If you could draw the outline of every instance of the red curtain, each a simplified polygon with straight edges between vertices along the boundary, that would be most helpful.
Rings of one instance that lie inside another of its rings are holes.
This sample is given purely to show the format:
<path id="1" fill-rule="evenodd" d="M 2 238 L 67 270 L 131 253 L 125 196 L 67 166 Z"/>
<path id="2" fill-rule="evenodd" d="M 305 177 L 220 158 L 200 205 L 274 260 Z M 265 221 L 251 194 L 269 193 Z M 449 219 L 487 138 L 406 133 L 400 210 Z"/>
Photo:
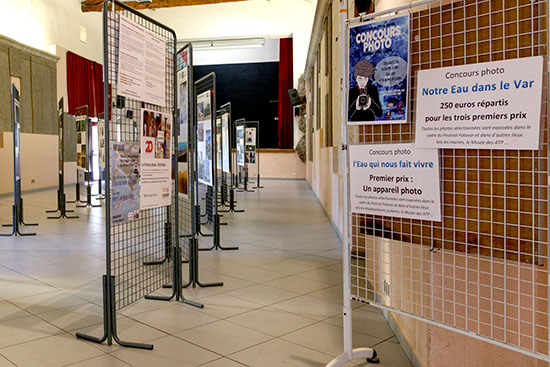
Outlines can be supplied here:
<path id="1" fill-rule="evenodd" d="M 75 114 L 76 108 L 83 106 L 88 105 L 89 109 L 89 116 L 94 117 L 103 112 L 104 108 L 103 71 L 102 65 L 87 59 L 68 51 L 66 59 L 67 61 L 67 83 L 69 114 Z"/>
<path id="2" fill-rule="evenodd" d="M 292 108 L 288 94 L 288 90 L 293 88 L 293 53 L 292 38 L 280 39 L 279 75 L 278 112 L 278 145 L 280 149 L 293 149 L 293 119 Z"/>

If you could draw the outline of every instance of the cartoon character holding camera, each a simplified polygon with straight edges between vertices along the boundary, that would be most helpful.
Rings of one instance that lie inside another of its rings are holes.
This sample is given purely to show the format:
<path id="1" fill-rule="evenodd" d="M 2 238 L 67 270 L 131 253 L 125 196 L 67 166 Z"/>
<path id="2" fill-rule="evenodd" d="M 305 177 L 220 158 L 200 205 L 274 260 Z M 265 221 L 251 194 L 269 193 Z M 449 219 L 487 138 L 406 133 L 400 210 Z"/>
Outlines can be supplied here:
<path id="1" fill-rule="evenodd" d="M 349 91 L 348 121 L 374 121 L 376 117 L 382 116 L 382 110 L 379 99 L 378 90 L 376 86 L 372 83 L 375 68 L 373 64 L 363 59 L 355 65 L 354 75 L 357 85 Z"/>

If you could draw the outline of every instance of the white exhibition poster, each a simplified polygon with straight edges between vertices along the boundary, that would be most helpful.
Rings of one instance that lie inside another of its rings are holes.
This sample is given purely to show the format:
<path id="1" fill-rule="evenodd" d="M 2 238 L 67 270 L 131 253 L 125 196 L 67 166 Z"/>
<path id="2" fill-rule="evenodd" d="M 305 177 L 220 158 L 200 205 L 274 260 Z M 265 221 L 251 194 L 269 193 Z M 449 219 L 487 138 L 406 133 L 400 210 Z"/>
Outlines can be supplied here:
<path id="1" fill-rule="evenodd" d="M 223 159 L 222 154 L 223 156 L 222 137 L 222 122 L 221 117 L 217 117 L 216 120 L 216 148 L 217 152 L 216 159 L 216 166 L 218 170 L 222 170 Z"/>
<path id="2" fill-rule="evenodd" d="M 186 66 L 177 72 L 176 77 L 176 81 L 178 89 L 178 118 L 179 130 L 177 146 L 177 166 L 178 176 L 177 181 L 178 193 L 180 196 L 187 197 L 188 193 L 189 180 L 188 179 L 188 156 L 189 158 L 188 150 L 189 108 L 189 94 L 188 73 L 188 69 Z"/>
<path id="3" fill-rule="evenodd" d="M 163 113 L 146 109 L 141 110 L 142 131 L 141 142 L 141 172 L 140 209 L 147 209 L 171 205 L 171 170 L 172 166 L 171 151 L 172 117 L 170 113 Z"/>
<path id="4" fill-rule="evenodd" d="M 236 127 L 236 157 L 237 165 L 240 166 L 244 166 L 245 164 L 245 133 L 244 131 L 245 129 L 243 125 L 240 125 Z"/>
<path id="5" fill-rule="evenodd" d="M 229 142 L 229 114 L 225 112 L 222 116 L 222 141 L 223 163 L 223 172 L 229 173 L 231 172 L 230 161 L 230 156 L 231 150 Z"/>
<path id="6" fill-rule="evenodd" d="M 98 125 L 99 155 L 99 165 L 102 169 L 106 167 L 105 163 L 105 123 L 103 119 L 98 120 Z"/>
<path id="7" fill-rule="evenodd" d="M 252 165 L 256 163 L 256 139 L 257 129 L 254 127 L 248 127 L 250 128 L 246 128 L 246 132 L 245 155 L 245 163 L 250 164 Z"/>
<path id="8" fill-rule="evenodd" d="M 440 180 L 438 154 L 438 149 L 416 149 L 413 144 L 379 144 L 375 145 L 349 145 L 350 179 L 350 202 L 352 212 L 366 214 L 435 221 L 441 221 L 440 186 Z"/>
<path id="9" fill-rule="evenodd" d="M 117 94 L 148 103 L 164 107 L 165 103 L 166 83 L 165 79 L 166 59 L 166 48 L 165 41 L 160 37 L 127 17 L 120 15 L 119 38 L 118 73 Z"/>
<path id="10" fill-rule="evenodd" d="M 516 59 L 425 70 L 420 70 L 417 77 L 418 83 L 416 95 L 416 147 L 431 148 L 502 149 L 526 149 L 539 150 L 540 121 L 543 75 L 543 56 Z"/>
<path id="11" fill-rule="evenodd" d="M 213 187 L 212 166 L 213 153 L 212 144 L 212 125 L 211 102 L 211 91 L 209 90 L 197 96 L 197 142 L 198 164 L 198 178 L 199 182 Z"/>

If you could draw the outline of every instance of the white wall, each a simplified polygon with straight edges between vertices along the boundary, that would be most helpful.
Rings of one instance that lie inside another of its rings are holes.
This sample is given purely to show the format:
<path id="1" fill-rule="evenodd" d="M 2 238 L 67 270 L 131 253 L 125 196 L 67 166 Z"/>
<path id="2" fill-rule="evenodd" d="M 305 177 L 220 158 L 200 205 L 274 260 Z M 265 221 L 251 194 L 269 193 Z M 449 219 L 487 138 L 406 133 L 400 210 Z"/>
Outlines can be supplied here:
<path id="1" fill-rule="evenodd" d="M 293 37 L 294 79 L 296 85 L 299 77 L 304 71 L 316 2 L 311 0 L 249 0 L 247 1 L 208 5 L 191 6 L 150 10 L 143 12 L 174 29 L 179 40 L 198 39 L 227 38 L 249 36 L 268 36 L 272 38 Z"/>
<path id="2" fill-rule="evenodd" d="M 193 51 L 193 65 L 208 65 L 231 64 L 249 63 L 272 62 L 279 62 L 279 39 L 265 39 L 264 45 L 260 47 L 249 47 L 226 49 L 207 49 L 195 48 Z"/>
<path id="3" fill-rule="evenodd" d="M 55 44 L 94 61 L 101 62 L 102 56 L 102 24 L 101 13 L 81 13 L 79 0 L 0 0 L 0 33 L 6 36 L 33 47 L 55 54 L 55 50 L 50 49 L 50 45 Z M 80 25 L 87 29 L 87 43 L 80 42 Z"/>

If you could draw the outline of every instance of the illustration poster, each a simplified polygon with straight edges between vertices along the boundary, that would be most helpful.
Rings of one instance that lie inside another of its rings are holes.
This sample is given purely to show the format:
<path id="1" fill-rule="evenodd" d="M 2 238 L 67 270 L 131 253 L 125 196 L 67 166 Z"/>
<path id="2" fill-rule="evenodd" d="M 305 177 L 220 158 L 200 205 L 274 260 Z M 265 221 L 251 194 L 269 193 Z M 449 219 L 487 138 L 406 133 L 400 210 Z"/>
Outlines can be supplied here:
<path id="1" fill-rule="evenodd" d="M 139 183 L 140 169 L 140 144 L 136 142 L 111 142 L 111 178 L 112 182 L 111 187 L 111 220 L 113 224 L 124 223 L 138 218 L 140 207 L 140 187 Z"/>
<path id="2" fill-rule="evenodd" d="M 212 142 L 212 128 L 211 91 L 207 91 L 197 96 L 197 119 L 198 123 L 197 140 L 198 166 L 198 178 L 199 182 L 213 187 L 212 166 L 213 155 Z"/>
<path id="3" fill-rule="evenodd" d="M 350 197 L 352 213 L 360 213 L 414 219 L 437 221 L 441 221 L 440 184 L 438 149 L 416 149 L 413 144 L 379 144 L 375 145 L 353 145 L 349 146 L 350 162 Z"/>
<path id="4" fill-rule="evenodd" d="M 231 173 L 230 160 L 231 149 L 229 141 L 229 113 L 223 113 L 222 116 L 222 141 L 223 163 L 223 171 L 227 173 Z"/>
<path id="5" fill-rule="evenodd" d="M 60 107 L 58 110 L 58 165 L 58 169 L 59 175 L 63 175 L 64 170 L 63 163 L 63 158 L 64 160 L 63 153 L 63 99 L 61 99 L 60 102 Z"/>
<path id="6" fill-rule="evenodd" d="M 171 154 L 172 114 L 159 112 L 147 109 L 141 109 L 142 122 L 141 153 L 141 174 L 140 209 L 148 209 L 170 205 L 171 201 L 171 169 L 172 165 Z"/>
<path id="7" fill-rule="evenodd" d="M 76 151 L 77 167 L 78 169 L 87 170 L 87 141 L 87 132 L 86 128 L 87 122 L 87 115 L 76 116 Z"/>
<path id="8" fill-rule="evenodd" d="M 418 75 L 416 118 L 416 146 L 428 148 L 504 149 L 520 149 L 539 150 L 543 74 L 543 56 L 523 58 L 426 70 L 419 70 Z"/>
<path id="9" fill-rule="evenodd" d="M 105 124 L 104 120 L 100 119 L 99 121 L 98 119 L 98 125 L 99 155 L 99 165 L 102 169 L 106 167 L 105 162 Z"/>
<path id="10" fill-rule="evenodd" d="M 402 123 L 406 122 L 407 114 L 407 91 L 409 63 L 408 55 L 409 43 L 409 15 L 403 15 L 359 24 L 349 29 L 349 63 L 348 70 L 349 74 L 348 111 L 348 124 L 361 124 Z"/>
<path id="11" fill-rule="evenodd" d="M 223 160 L 222 155 L 223 155 L 222 138 L 222 121 L 221 117 L 217 117 L 219 118 L 216 118 L 216 148 L 217 152 L 216 159 L 216 165 L 218 170 L 222 169 Z"/>
<path id="12" fill-rule="evenodd" d="M 254 127 L 247 127 L 246 130 L 245 156 L 245 163 L 250 164 L 255 164 L 256 162 L 256 137 L 257 129 Z"/>
<path id="13" fill-rule="evenodd" d="M 237 165 L 242 166 L 246 165 L 245 164 L 245 127 L 242 125 L 238 125 L 236 128 L 236 157 Z"/>
<path id="14" fill-rule="evenodd" d="M 177 162 L 178 180 L 177 178 L 178 194 L 187 198 L 188 192 L 188 139 L 189 117 L 189 94 L 188 73 L 188 69 L 185 63 L 184 55 L 178 54 L 178 67 L 184 67 L 177 72 L 178 102 L 178 139 Z"/>

